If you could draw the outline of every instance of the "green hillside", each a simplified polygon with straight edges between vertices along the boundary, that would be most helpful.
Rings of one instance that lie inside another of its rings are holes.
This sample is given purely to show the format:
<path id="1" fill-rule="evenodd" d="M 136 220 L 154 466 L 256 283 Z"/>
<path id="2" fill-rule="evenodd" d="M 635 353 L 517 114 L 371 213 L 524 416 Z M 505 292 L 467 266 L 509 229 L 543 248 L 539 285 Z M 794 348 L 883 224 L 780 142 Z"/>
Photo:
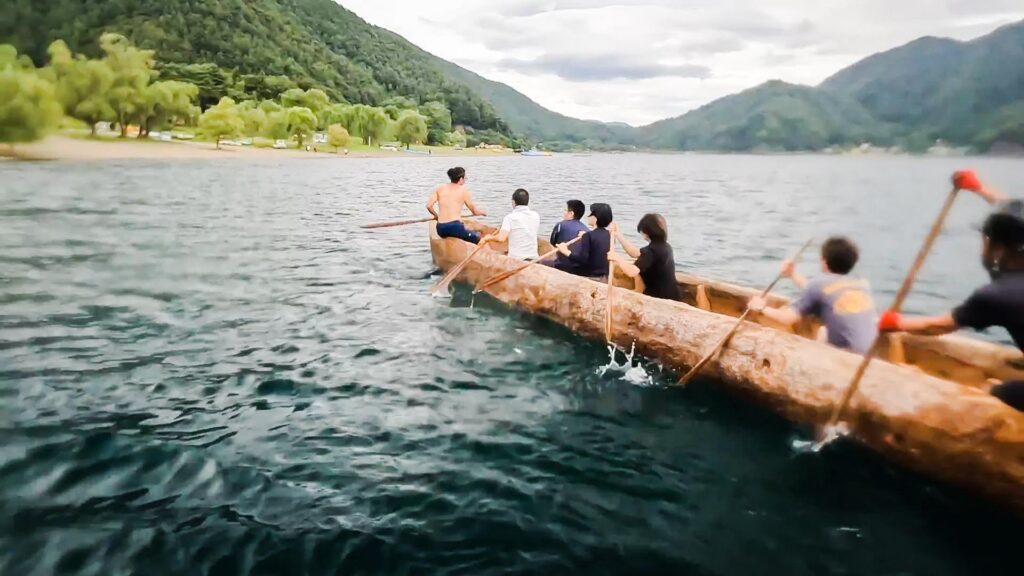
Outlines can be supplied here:
<path id="1" fill-rule="evenodd" d="M 771 150 L 816 150 L 832 145 L 857 143 L 869 140 L 877 142 L 888 140 L 888 128 L 877 121 L 857 101 L 809 87 L 789 84 L 779 81 L 771 81 L 757 87 L 720 99 L 677 118 L 660 121 L 639 129 L 641 144 L 655 148 L 734 151 L 758 149 Z"/>
<path id="2" fill-rule="evenodd" d="M 98 56 L 97 40 L 104 31 L 121 32 L 140 47 L 153 49 L 164 66 L 162 78 L 187 80 L 199 85 L 199 103 L 206 108 L 228 94 L 272 99 L 288 88 L 322 88 L 333 100 L 405 108 L 437 100 L 450 110 L 453 123 L 472 127 L 480 139 L 510 142 L 515 135 L 559 149 L 574 147 L 605 149 L 640 147 L 695 150 L 811 150 L 833 145 L 854 145 L 864 141 L 898 144 L 923 150 L 937 138 L 983 150 L 997 142 L 1024 143 L 1024 21 L 969 42 L 928 37 L 867 58 L 835 74 L 816 88 L 772 82 L 715 101 L 681 116 L 639 128 L 574 119 L 546 109 L 510 87 L 485 78 L 425 52 L 394 33 L 369 24 L 331 0 L 111 0 L 91 3 L 72 0 L 7 0 L 0 4 L 0 44 L 8 42 L 40 64 L 46 60 L 45 49 L 56 37 L 65 39 L 73 51 Z"/>
<path id="3" fill-rule="evenodd" d="M 515 132 L 527 135 L 532 139 L 543 142 L 549 147 L 569 146 L 575 144 L 594 149 L 627 147 L 635 142 L 636 130 L 629 125 L 618 123 L 606 123 L 576 119 L 548 110 L 521 93 L 504 84 L 489 80 L 449 62 L 438 58 L 434 64 L 449 76 L 461 82 L 489 101 L 498 110 L 502 117 Z"/>
<path id="4" fill-rule="evenodd" d="M 97 40 L 104 31 L 119 32 L 141 47 L 155 50 L 159 61 L 174 63 L 212 63 L 240 74 L 265 77 L 285 76 L 302 88 L 321 87 L 335 100 L 378 105 L 393 96 L 405 96 L 421 103 L 433 100 L 441 101 L 451 110 L 454 123 L 507 134 L 511 133 L 492 106 L 469 88 L 445 76 L 432 64 L 433 57 L 391 32 L 370 25 L 330 0 L 117 0 L 85 3 L 75 0 L 7 0 L 0 5 L 0 44 L 9 43 L 41 64 L 46 58 L 46 48 L 54 39 L 63 38 L 73 51 L 98 56 Z"/>
<path id="5" fill-rule="evenodd" d="M 853 97 L 879 119 L 898 123 L 905 138 L 930 142 L 938 137 L 955 143 L 975 145 L 984 149 L 996 139 L 1004 138 L 1021 143 L 1019 134 L 1024 131 L 1024 117 L 1021 113 L 1024 102 L 1024 21 L 1000 28 L 992 33 L 969 42 L 932 38 L 923 38 L 897 48 L 867 58 L 839 72 L 822 83 L 820 89 Z"/>

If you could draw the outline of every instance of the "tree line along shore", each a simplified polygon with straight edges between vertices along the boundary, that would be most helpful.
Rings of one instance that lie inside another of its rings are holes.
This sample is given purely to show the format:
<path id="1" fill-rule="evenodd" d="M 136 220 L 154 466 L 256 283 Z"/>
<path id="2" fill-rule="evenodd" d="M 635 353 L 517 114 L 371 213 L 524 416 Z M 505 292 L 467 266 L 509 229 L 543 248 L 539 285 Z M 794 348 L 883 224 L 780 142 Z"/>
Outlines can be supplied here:
<path id="1" fill-rule="evenodd" d="M 192 140 L 250 148 L 285 148 L 352 153 L 363 156 L 392 152 L 418 144 L 427 147 L 423 153 L 451 154 L 472 146 L 501 151 L 506 143 L 493 144 L 462 126 L 453 126 L 451 111 L 439 101 L 418 102 L 402 96 L 388 97 L 381 106 L 335 102 L 320 88 L 286 88 L 274 98 L 259 99 L 242 91 L 244 85 L 236 86 L 236 93 L 251 98 L 237 99 L 226 96 L 204 110 L 199 105 L 200 88 L 196 83 L 180 79 L 164 79 L 153 51 L 136 47 L 122 35 L 106 32 L 99 41 L 103 56 L 95 59 L 72 53 L 61 39 L 48 46 L 48 62 L 40 68 L 10 45 L 0 45 L 0 115 L 0 154 L 28 157 L 101 157 L 115 148 L 91 146 L 93 151 L 82 153 L 90 145 L 70 138 L 46 138 L 55 133 L 101 138 L 98 130 L 114 130 L 121 139 Z M 130 153 L 122 146 L 116 156 L 150 156 L 149 152 Z M 171 156 L 195 154 L 182 152 Z"/>

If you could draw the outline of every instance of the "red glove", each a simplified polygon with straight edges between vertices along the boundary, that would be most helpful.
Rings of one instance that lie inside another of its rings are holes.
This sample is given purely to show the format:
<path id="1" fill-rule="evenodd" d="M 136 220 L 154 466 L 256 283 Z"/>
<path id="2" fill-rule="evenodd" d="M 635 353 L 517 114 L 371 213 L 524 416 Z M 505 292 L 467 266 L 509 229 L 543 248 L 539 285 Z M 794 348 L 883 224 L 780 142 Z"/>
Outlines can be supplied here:
<path id="1" fill-rule="evenodd" d="M 983 189 L 983 185 L 973 170 L 960 170 L 955 172 L 952 177 L 952 183 L 956 188 L 976 192 L 981 192 Z"/>
<path id="2" fill-rule="evenodd" d="M 893 332 L 901 330 L 902 317 L 899 313 L 891 310 L 887 310 L 880 315 L 878 323 L 878 329 L 882 332 Z"/>

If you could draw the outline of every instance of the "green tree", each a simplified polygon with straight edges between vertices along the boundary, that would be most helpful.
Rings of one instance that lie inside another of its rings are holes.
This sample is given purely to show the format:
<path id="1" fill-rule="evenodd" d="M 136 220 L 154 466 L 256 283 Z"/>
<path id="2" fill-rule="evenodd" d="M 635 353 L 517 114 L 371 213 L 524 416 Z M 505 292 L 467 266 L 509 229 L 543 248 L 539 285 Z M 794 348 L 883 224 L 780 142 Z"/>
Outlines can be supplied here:
<path id="1" fill-rule="evenodd" d="M 422 115 L 413 111 L 405 111 L 397 122 L 396 130 L 398 139 L 408 149 L 412 143 L 417 143 L 424 142 L 427 138 L 428 134 L 428 130 L 426 118 Z"/>
<path id="2" fill-rule="evenodd" d="M 246 98 L 246 85 L 244 80 L 235 77 L 232 71 L 223 69 L 212 63 L 192 63 L 188 64 L 168 63 L 159 63 L 159 78 L 166 80 L 177 80 L 193 84 L 198 87 L 198 104 L 201 108 L 205 109 L 215 105 L 225 96 L 238 100 Z M 280 92 L 272 92 L 275 97 Z"/>
<path id="3" fill-rule="evenodd" d="M 9 67 L 16 70 L 34 70 L 35 68 L 30 57 L 24 54 L 19 54 L 16 48 L 9 44 L 0 44 L 0 68 Z"/>
<path id="4" fill-rule="evenodd" d="M 106 55 L 104 60 L 113 72 L 114 78 L 109 92 L 111 104 L 123 138 L 127 135 L 128 123 L 138 114 L 145 104 L 145 90 L 153 75 L 153 51 L 136 48 L 122 35 L 111 33 L 104 33 L 100 39 L 101 48 Z"/>
<path id="5" fill-rule="evenodd" d="M 381 106 L 392 121 L 397 121 L 405 110 L 414 110 L 418 107 L 415 101 L 409 98 L 401 96 L 393 96 L 384 100 L 381 104 Z"/>
<path id="6" fill-rule="evenodd" d="M 146 87 L 143 93 L 142 101 L 138 108 L 137 119 L 140 129 L 138 137 L 142 138 L 148 136 L 152 128 L 169 124 L 172 126 L 180 120 L 189 118 L 195 114 L 196 108 L 193 103 L 198 96 L 198 87 L 190 83 L 172 80 L 156 82 Z"/>
<path id="7" fill-rule="evenodd" d="M 467 143 L 467 139 L 465 134 L 461 132 L 457 131 L 453 131 L 447 135 L 446 139 L 449 144 L 453 146 L 461 146 L 465 147 Z"/>
<path id="8" fill-rule="evenodd" d="M 244 124 L 243 133 L 248 136 L 259 135 L 263 130 L 264 126 L 267 121 L 267 113 L 253 100 L 247 100 L 238 104 L 238 109 Z"/>
<path id="9" fill-rule="evenodd" d="M 393 106 L 401 110 L 415 110 L 417 107 L 417 102 L 414 100 L 405 96 L 398 95 L 394 95 L 383 100 L 380 105 L 383 107 Z"/>
<path id="10" fill-rule="evenodd" d="M 14 56 L 4 47 L 0 46 L 0 108 L 0 141 L 10 144 L 30 142 L 40 139 L 58 126 L 62 115 L 62 110 L 52 83 L 43 78 L 25 61 Z"/>
<path id="11" fill-rule="evenodd" d="M 314 88 L 304 91 L 298 88 L 294 88 L 286 91 L 281 94 L 281 103 L 284 108 L 305 107 L 312 111 L 315 116 L 319 114 L 330 105 L 330 100 L 327 94 L 322 90 Z"/>
<path id="12" fill-rule="evenodd" d="M 224 97 L 217 105 L 206 110 L 200 118 L 199 123 L 200 132 L 207 136 L 215 139 L 217 148 L 219 149 L 221 140 L 226 137 L 234 137 L 240 134 L 244 128 L 244 123 L 234 101 L 230 98 Z"/>
<path id="13" fill-rule="evenodd" d="M 419 107 L 420 113 L 426 117 L 428 129 L 427 141 L 429 144 L 440 145 L 447 144 L 447 134 L 452 131 L 452 118 L 451 113 L 443 103 L 436 101 L 430 101 Z"/>
<path id="14" fill-rule="evenodd" d="M 317 117 L 309 108 L 296 106 L 287 109 L 286 114 L 286 118 L 289 134 L 295 137 L 299 148 L 303 147 L 304 140 L 316 129 L 317 123 Z"/>
<path id="15" fill-rule="evenodd" d="M 66 115 L 82 121 L 89 125 L 91 135 L 95 135 L 96 124 L 102 121 L 113 120 L 115 116 L 114 110 L 111 105 L 109 92 L 113 84 L 114 78 L 113 72 L 105 61 L 88 59 L 81 55 L 75 57 L 61 39 L 51 44 L 48 50 L 50 62 L 47 72 L 56 89 L 56 93 Z"/>
<path id="16" fill-rule="evenodd" d="M 283 109 L 280 104 L 272 100 L 264 100 L 259 103 L 258 108 L 268 115 L 275 112 L 279 112 Z"/>
<path id="17" fill-rule="evenodd" d="M 282 93 L 298 86 L 295 82 L 286 76 L 280 75 L 267 75 L 260 73 L 255 74 L 245 74 L 240 77 L 243 87 L 243 92 L 253 98 L 261 100 L 266 99 L 275 99 Z"/>
<path id="18" fill-rule="evenodd" d="M 391 123 L 390 119 L 382 108 L 363 105 L 357 105 L 353 107 L 351 132 L 353 131 L 362 138 L 364 144 L 370 145 L 374 142 L 380 142 L 384 138 Z"/>
<path id="19" fill-rule="evenodd" d="M 288 138 L 289 133 L 288 129 L 287 112 L 282 109 L 275 111 L 271 111 L 266 114 L 266 120 L 263 125 L 261 132 L 263 136 L 275 140 Z"/>
<path id="20" fill-rule="evenodd" d="M 357 133 L 355 120 L 355 108 L 349 104 L 338 103 L 330 106 L 321 112 L 319 119 L 322 125 L 329 125 L 337 124 L 345 128 L 350 134 Z"/>
<path id="21" fill-rule="evenodd" d="M 347 146 L 350 136 L 345 127 L 339 124 L 333 124 L 328 127 L 328 143 L 335 148 L 335 152 L 337 152 L 339 147 Z"/>

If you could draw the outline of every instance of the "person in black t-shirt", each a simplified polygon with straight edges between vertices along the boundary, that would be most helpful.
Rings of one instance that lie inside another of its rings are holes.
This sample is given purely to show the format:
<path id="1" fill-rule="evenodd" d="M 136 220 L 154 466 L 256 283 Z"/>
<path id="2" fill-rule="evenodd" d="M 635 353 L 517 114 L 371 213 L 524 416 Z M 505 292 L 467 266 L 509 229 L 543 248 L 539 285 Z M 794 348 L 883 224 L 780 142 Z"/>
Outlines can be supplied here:
<path id="1" fill-rule="evenodd" d="M 612 225 L 610 231 L 626 252 L 628 257 L 612 251 L 608 251 L 608 260 L 616 263 L 624 273 L 633 278 L 639 276 L 643 284 L 643 293 L 651 297 L 680 301 L 682 297 L 675 275 L 675 266 L 672 247 L 667 243 L 667 224 L 660 214 L 650 213 L 643 216 L 637 225 L 637 230 L 650 244 L 638 250 L 623 236 L 617 225 Z"/>
<path id="2" fill-rule="evenodd" d="M 905 316 L 891 311 L 882 314 L 879 323 L 880 330 L 890 332 L 897 331 L 934 335 L 948 333 L 964 327 L 981 330 L 994 326 L 1006 328 L 1017 347 L 1024 351 L 1024 200 L 1005 201 L 1004 197 L 984 187 L 972 171 L 960 171 L 954 174 L 953 180 L 957 188 L 973 191 L 990 203 L 999 205 L 987 218 L 982 228 L 983 238 L 982 263 L 992 279 L 991 283 L 978 289 L 959 306 L 944 315 L 928 317 Z M 1019 411 L 1024 411 L 1024 381 L 1014 381 L 992 386 L 990 393 Z"/>
<path id="3" fill-rule="evenodd" d="M 576 244 L 578 248 L 571 250 L 564 242 L 557 245 L 559 252 L 569 260 L 573 266 L 571 273 L 604 282 L 608 274 L 608 264 L 607 255 L 611 246 L 611 236 L 607 227 L 612 223 L 613 217 L 611 206 L 604 203 L 593 203 L 591 207 L 588 220 L 593 229 L 587 232 L 580 232 L 582 239 Z"/>

